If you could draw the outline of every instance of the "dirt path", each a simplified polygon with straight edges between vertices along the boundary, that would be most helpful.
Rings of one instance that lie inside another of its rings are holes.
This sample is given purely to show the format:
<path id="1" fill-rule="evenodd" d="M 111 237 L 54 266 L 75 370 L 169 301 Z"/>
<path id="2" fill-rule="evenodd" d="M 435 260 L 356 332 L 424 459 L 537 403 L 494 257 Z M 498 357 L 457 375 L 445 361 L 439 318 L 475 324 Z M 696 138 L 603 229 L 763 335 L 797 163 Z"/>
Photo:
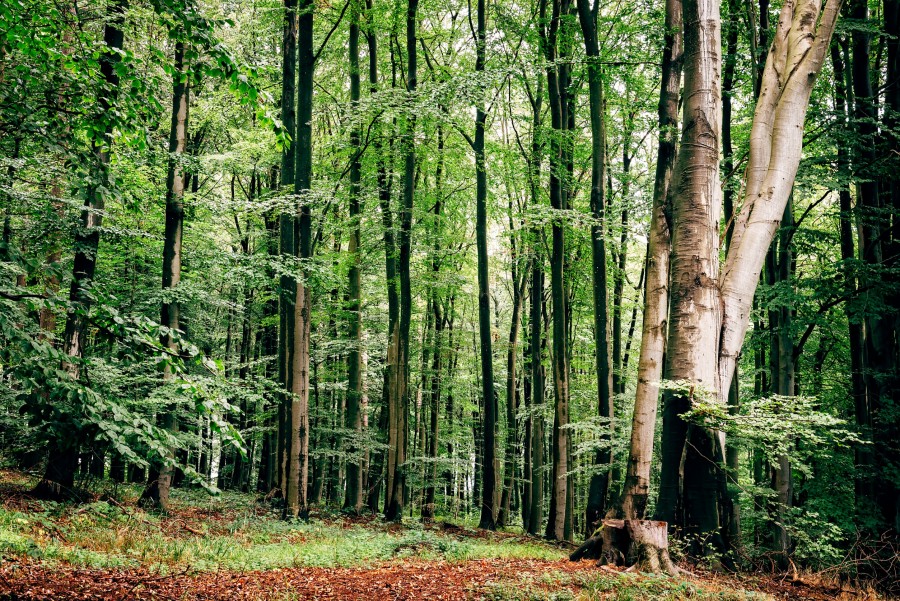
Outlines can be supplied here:
<path id="1" fill-rule="evenodd" d="M 540 581 L 543 575 L 555 572 L 573 573 L 593 569 L 590 562 L 577 563 L 530 560 L 474 560 L 459 563 L 407 561 L 364 568 L 297 568 L 252 572 L 173 573 L 162 576 L 142 570 L 106 570 L 78 569 L 62 566 L 51 569 L 36 563 L 8 562 L 0 568 L 0 598 L 32 601 L 55 599 L 103 601 L 131 599 L 251 600 L 274 599 L 370 601 L 423 599 L 456 601 L 477 598 L 493 586 L 521 587 L 528 583 L 537 588 L 549 587 L 552 583 Z"/>

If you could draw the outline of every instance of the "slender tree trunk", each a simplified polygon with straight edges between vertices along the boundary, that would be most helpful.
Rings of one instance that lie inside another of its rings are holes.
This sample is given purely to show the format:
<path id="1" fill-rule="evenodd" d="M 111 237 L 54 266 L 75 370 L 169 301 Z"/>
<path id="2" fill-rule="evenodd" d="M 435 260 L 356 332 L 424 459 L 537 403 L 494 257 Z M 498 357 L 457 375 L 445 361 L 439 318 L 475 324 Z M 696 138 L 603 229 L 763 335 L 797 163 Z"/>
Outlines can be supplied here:
<path id="1" fill-rule="evenodd" d="M 568 439 L 569 395 L 565 284 L 564 279 L 565 246 L 563 224 L 555 219 L 552 226 L 551 292 L 553 308 L 553 352 L 552 356 L 555 403 L 556 407 L 553 430 L 553 470 L 550 511 L 546 534 L 549 539 L 565 540 L 568 522 L 566 513 L 568 477 Z M 547 0 L 542 0 L 540 10 L 542 44 L 547 62 L 547 75 L 552 126 L 556 134 L 551 141 L 550 199 L 552 209 L 559 211 L 565 209 L 565 192 L 562 180 L 566 172 L 564 143 L 559 138 L 566 130 L 564 115 L 565 91 L 561 84 L 556 64 L 558 38 L 561 16 L 568 13 L 569 0 L 553 0 L 549 31 L 544 24 L 546 20 Z"/>
<path id="2" fill-rule="evenodd" d="M 789 456 L 781 455 L 774 467 L 773 481 L 777 499 L 774 529 L 776 545 L 782 567 L 786 568 L 788 559 L 792 546 L 788 525 L 791 508 L 793 504 L 793 493 L 792 470 Z M 775 334 L 778 357 L 778 372 L 772 375 L 777 384 L 776 388 L 777 394 L 786 397 L 795 396 L 795 379 L 794 344 L 792 328 L 792 308 L 783 304 L 778 310 L 779 315 Z M 793 258 L 789 246 L 793 227 L 792 202 L 788 201 L 779 231 L 778 248 L 778 281 L 783 283 L 790 281 Z"/>
<path id="3" fill-rule="evenodd" d="M 856 425 L 865 433 L 871 433 L 871 416 L 864 374 L 866 368 L 862 320 L 856 315 L 851 303 L 846 303 L 846 309 L 848 322 L 851 369 L 851 390 L 853 395 Z M 847 294 L 855 294 L 857 287 L 856 278 L 851 263 L 856 257 L 854 238 L 854 228 L 851 193 L 848 186 L 842 186 L 839 192 L 841 257 L 844 264 L 844 286 Z M 855 490 L 857 514 L 862 516 L 861 510 L 873 497 L 871 473 L 873 466 L 873 456 L 866 446 L 858 446 L 855 451 Z M 835 105 L 842 132 L 847 129 L 849 87 L 838 40 L 831 43 L 831 58 L 835 81 Z M 850 157 L 844 145 L 838 145 L 837 150 L 838 171 L 842 181 L 848 181 L 850 177 Z"/>
<path id="4" fill-rule="evenodd" d="M 349 215 L 351 222 L 351 231 L 348 251 L 351 257 L 351 265 L 349 271 L 349 300 L 348 304 L 350 348 L 348 354 L 348 378 L 346 427 L 356 433 L 357 437 L 362 434 L 362 423 L 360 405 L 363 390 L 361 353 L 362 335 L 360 258 L 359 250 L 361 237 L 360 214 L 361 158 L 361 125 L 355 125 L 350 136 L 351 150 L 354 154 L 351 160 L 349 198 Z M 350 94 L 352 112 L 358 112 L 360 99 L 359 38 L 359 9 L 355 4 L 352 10 L 349 38 Z M 361 451 L 355 447 L 350 449 L 351 456 L 347 465 L 347 483 L 344 508 L 355 513 L 361 512 L 363 503 Z"/>
<path id="5" fill-rule="evenodd" d="M 81 226 L 76 232 L 74 244 L 75 251 L 69 301 L 75 310 L 70 310 L 67 315 L 63 339 L 64 354 L 72 359 L 64 367 L 71 377 L 77 380 L 80 376 L 80 363 L 84 355 L 85 332 L 92 296 L 89 292 L 96 269 L 102 217 L 109 180 L 110 149 L 108 145 L 112 137 L 114 121 L 107 118 L 104 133 L 92 142 L 93 156 L 94 185 L 89 186 L 85 203 L 81 216 Z M 104 115 L 112 109 L 118 95 L 119 77 L 116 69 L 124 41 L 123 23 L 127 4 L 126 0 L 115 0 L 109 7 L 104 27 L 104 40 L 105 48 L 100 57 L 101 88 L 98 100 L 99 113 Z M 79 438 L 66 431 L 65 435 L 56 437 L 49 445 L 49 454 L 45 474 L 32 492 L 36 495 L 55 499 L 73 495 Z"/>
<path id="6" fill-rule="evenodd" d="M 585 526 L 589 532 L 595 528 L 604 515 L 610 491 L 611 463 L 611 448 L 614 412 L 613 401 L 614 390 L 612 369 L 610 364 L 606 259 L 606 250 L 604 234 L 606 214 L 605 179 L 606 139 L 602 75 L 599 63 L 600 58 L 597 34 L 597 16 L 600 4 L 599 0 L 591 8 L 589 0 L 578 0 L 578 13 L 588 61 L 588 78 L 592 147 L 592 179 L 590 199 L 592 214 L 595 220 L 591 227 L 592 255 L 592 280 L 594 312 L 595 359 L 598 396 L 598 410 L 600 417 L 608 421 L 609 429 L 602 441 L 607 446 L 597 451 L 594 461 L 596 470 L 603 470 L 591 476 L 585 519 Z"/>
<path id="7" fill-rule="evenodd" d="M 286 498 L 288 483 L 288 476 L 293 437 L 291 433 L 291 377 L 292 345 L 294 326 L 294 279 L 284 271 L 280 277 L 278 361 L 278 377 L 284 389 L 278 411 L 279 421 L 278 480 L 282 496 Z M 284 129 L 294 134 L 296 126 L 296 64 L 298 31 L 297 0 L 284 0 L 284 17 L 282 59 L 282 84 L 281 117 Z M 287 266 L 295 254 L 293 217 L 288 210 L 279 215 L 280 254 Z M 296 149 L 293 141 L 292 146 L 283 150 L 281 170 L 281 187 L 284 192 L 293 192 L 296 167 L 295 157 Z"/>
<path id="8" fill-rule="evenodd" d="M 309 445 L 309 409 L 310 361 L 309 350 L 311 298 L 306 282 L 294 279 L 293 324 L 290 364 L 291 420 L 290 455 L 288 464 L 287 501 L 287 516 L 295 518 L 308 513 Z M 294 224 L 295 255 L 301 259 L 311 258 L 311 216 L 308 195 L 311 186 L 312 166 L 312 151 L 311 122 L 312 118 L 314 62 L 313 47 L 313 0 L 302 0 L 298 12 L 298 94 L 295 144 L 296 160 L 294 192 L 300 199 L 299 217 Z"/>
<path id="9" fill-rule="evenodd" d="M 391 180 L 388 174 L 387 163 L 382 142 L 380 124 L 376 122 L 374 129 L 374 148 L 377 159 L 377 182 L 379 203 L 384 228 L 385 266 L 388 307 L 388 347 L 385 365 L 381 406 L 379 410 L 378 431 L 385 441 L 389 438 L 389 425 L 390 407 L 395 404 L 394 395 L 396 391 L 395 382 L 397 367 L 397 351 L 394 334 L 399 320 L 399 300 L 397 286 L 397 265 L 396 246 L 391 205 Z M 393 452 L 377 451 L 371 461 L 368 480 L 367 505 L 371 511 L 376 512 L 380 501 L 382 484 L 386 484 L 387 497 L 392 487 L 394 471 L 392 465 L 394 458 Z M 368 49 L 370 97 L 374 97 L 378 90 L 378 51 L 375 27 L 370 18 L 370 27 L 366 33 Z M 366 5 L 368 13 L 372 11 L 372 1 L 367 0 Z"/>
<path id="10" fill-rule="evenodd" d="M 427 455 L 431 466 L 425 473 L 426 483 L 421 512 L 422 521 L 434 520 L 435 512 L 435 498 L 438 475 L 437 462 L 439 454 L 439 440 L 440 428 L 439 423 L 444 347 L 443 334 L 445 322 L 438 291 L 432 285 L 430 304 L 434 326 L 433 351 L 430 379 L 429 408 L 430 416 Z M 443 197 L 444 145 L 443 128 L 439 125 L 437 129 L 437 146 L 438 160 L 435 176 L 435 193 L 437 198 L 433 210 L 434 220 L 432 226 L 432 233 L 434 237 L 431 261 L 433 281 L 438 283 L 441 269 L 440 255 L 441 251 Z"/>
<path id="11" fill-rule="evenodd" d="M 737 60 L 739 29 L 741 21 L 739 13 L 740 7 L 736 0 L 729 0 L 726 42 L 723 72 L 722 127 L 723 164 L 726 180 L 723 187 L 724 219 L 726 225 L 725 238 L 726 248 L 730 250 L 734 215 L 734 192 L 732 182 L 734 167 L 731 127 L 732 123 L 732 100 Z M 725 484 L 722 497 L 722 509 L 725 526 L 726 543 L 732 547 L 740 547 L 740 513 L 738 487 L 739 450 L 733 441 L 726 445 L 726 470 L 724 474 Z M 729 414 L 738 414 L 740 403 L 737 374 L 735 374 L 728 395 Z"/>
<path id="12" fill-rule="evenodd" d="M 176 353 L 178 346 L 172 333 L 179 329 L 179 306 L 175 295 L 181 279 L 185 171 L 179 161 L 185 152 L 187 138 L 189 95 L 184 58 L 185 54 L 184 43 L 179 41 L 175 44 L 174 85 L 169 144 L 169 160 L 167 180 L 165 226 L 162 273 L 163 302 L 161 306 L 161 324 L 170 332 L 162 336 L 162 345 Z M 143 504 L 168 510 L 170 490 L 174 471 L 172 449 L 167 456 L 150 465 L 149 484 L 140 498 Z M 160 418 L 160 424 L 167 430 L 176 431 L 178 426 L 173 408 L 166 407 Z M 174 376 L 170 364 L 165 364 L 163 376 L 164 383 L 170 382 Z"/>
<path id="13" fill-rule="evenodd" d="M 486 118 L 484 99 L 479 99 L 476 108 L 475 134 L 473 148 L 475 154 L 476 176 L 476 237 L 478 261 L 478 302 L 483 414 L 482 487 L 479 528 L 494 530 L 496 526 L 495 489 L 497 484 L 495 467 L 497 414 L 497 399 L 494 391 L 491 329 L 487 242 L 487 176 L 485 168 L 485 126 Z M 485 66 L 486 27 L 485 0 L 477 0 L 476 74 L 483 74 Z"/>
<path id="14" fill-rule="evenodd" d="M 513 296 L 513 302 L 507 350 L 506 409 L 507 430 L 504 466 L 504 483 L 498 518 L 498 526 L 505 527 L 509 521 L 512 498 L 514 496 L 517 436 L 516 409 L 518 395 L 517 382 L 517 372 L 518 338 L 521 325 L 521 311 L 524 293 L 524 280 L 520 279 L 517 268 L 513 268 L 512 278 Z M 518 261 L 518 257 L 512 256 L 513 266 Z"/>
<path id="15" fill-rule="evenodd" d="M 678 134 L 678 112 L 682 62 L 682 0 L 666 0 L 665 43 L 662 60 L 662 79 L 658 109 L 660 139 L 658 147 L 647 258 L 642 331 L 635 401 L 622 509 L 625 519 L 641 519 L 646 517 L 659 392 L 667 337 L 669 293 L 669 257 L 671 245 L 671 202 L 669 192 L 676 155 L 676 142 Z"/>

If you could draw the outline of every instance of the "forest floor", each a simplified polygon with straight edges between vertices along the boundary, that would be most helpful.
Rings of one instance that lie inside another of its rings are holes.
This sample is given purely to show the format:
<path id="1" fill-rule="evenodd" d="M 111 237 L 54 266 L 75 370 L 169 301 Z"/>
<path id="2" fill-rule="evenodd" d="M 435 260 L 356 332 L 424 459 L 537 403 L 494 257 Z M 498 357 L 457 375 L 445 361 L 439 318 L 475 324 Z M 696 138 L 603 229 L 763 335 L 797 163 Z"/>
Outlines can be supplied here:
<path id="1" fill-rule="evenodd" d="M 99 484 L 95 502 L 79 505 L 51 503 L 30 498 L 27 493 L 34 480 L 25 474 L 0 470 L 0 598 L 33 600 L 194 599 L 352 600 L 483 599 L 494 601 L 553 600 L 740 599 L 875 599 L 873 595 L 781 576 L 763 575 L 722 576 L 695 570 L 697 577 L 680 579 L 599 569 L 593 561 L 568 562 L 568 549 L 511 531 L 490 533 L 443 521 L 426 526 L 412 520 L 390 525 L 372 517 L 351 519 L 337 514 L 315 514 L 309 522 L 284 522 L 269 505 L 254 495 L 227 493 L 212 498 L 199 491 L 175 490 L 172 512 L 165 516 L 140 510 L 136 505 L 139 488 Z"/>

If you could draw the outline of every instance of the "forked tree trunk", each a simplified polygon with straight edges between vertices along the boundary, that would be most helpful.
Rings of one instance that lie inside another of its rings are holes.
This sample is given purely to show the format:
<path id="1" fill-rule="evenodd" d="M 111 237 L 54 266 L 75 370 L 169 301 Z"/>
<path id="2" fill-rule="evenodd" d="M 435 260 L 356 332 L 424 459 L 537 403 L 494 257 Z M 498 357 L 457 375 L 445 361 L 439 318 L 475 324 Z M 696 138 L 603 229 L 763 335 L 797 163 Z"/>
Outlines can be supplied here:
<path id="1" fill-rule="evenodd" d="M 796 0 L 784 4 L 767 59 L 751 131 L 749 154 L 743 205 L 735 220 L 732 244 L 719 283 L 724 311 L 718 364 L 719 378 L 717 390 L 719 398 L 724 399 L 731 384 L 736 362 L 748 328 L 752 302 L 768 247 L 773 239 L 793 186 L 801 154 L 806 111 L 815 80 L 822 65 L 840 11 L 840 0 L 829 0 L 820 14 L 821 3 L 815 0 Z"/>
<path id="2" fill-rule="evenodd" d="M 762 78 L 760 96 L 753 121 L 743 206 L 735 219 L 732 245 L 720 276 L 718 272 L 718 119 L 719 29 L 718 4 L 713 0 L 685 2 L 686 41 L 685 118 L 682 145 L 674 175 L 672 285 L 666 378 L 686 381 L 678 390 L 668 391 L 663 436 L 663 464 L 657 513 L 661 516 L 680 516 L 676 510 L 683 501 L 684 524 L 703 534 L 717 533 L 719 527 L 714 466 L 723 459 L 722 436 L 698 426 L 687 427 L 678 415 L 700 397 L 716 403 L 725 399 L 734 375 L 735 363 L 749 324 L 750 310 L 764 260 L 790 195 L 800 158 L 805 115 L 809 97 L 837 19 L 839 2 L 828 2 L 820 19 L 820 2 L 813 0 L 784 3 Z M 684 468 L 683 495 L 681 489 L 682 460 Z"/>

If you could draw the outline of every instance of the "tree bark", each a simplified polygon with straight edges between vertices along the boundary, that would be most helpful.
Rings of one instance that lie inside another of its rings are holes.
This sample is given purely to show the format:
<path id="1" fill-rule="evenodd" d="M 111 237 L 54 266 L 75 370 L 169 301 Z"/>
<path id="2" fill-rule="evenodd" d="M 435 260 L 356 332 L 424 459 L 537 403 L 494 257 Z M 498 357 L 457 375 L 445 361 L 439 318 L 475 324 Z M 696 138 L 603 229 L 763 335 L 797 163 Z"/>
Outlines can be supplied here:
<path id="1" fill-rule="evenodd" d="M 719 528 L 715 489 L 709 496 L 711 460 L 714 453 L 714 434 L 699 428 L 689 428 L 679 415 L 689 409 L 696 396 L 703 400 L 715 399 L 716 386 L 716 355 L 719 328 L 718 267 L 718 234 L 720 203 L 719 166 L 719 130 L 720 22 L 718 0 L 686 0 L 683 5 L 685 28 L 684 126 L 672 181 L 672 213 L 673 217 L 669 320 L 666 360 L 664 375 L 666 380 L 683 382 L 687 389 L 665 391 L 660 484 L 657 518 L 675 525 L 688 526 L 700 532 L 713 532 Z M 691 442 L 682 469 L 682 459 L 687 439 Z M 683 502 L 684 516 L 679 515 L 677 508 Z M 679 486 L 683 478 L 684 492 L 679 496 Z"/>
<path id="2" fill-rule="evenodd" d="M 294 294 L 290 362 L 290 451 L 286 500 L 286 516 L 293 518 L 308 514 L 309 452 L 309 407 L 310 365 L 309 346 L 311 313 L 311 295 L 305 281 L 294 279 Z M 312 0 L 301 0 L 298 9 L 297 51 L 298 81 L 297 117 L 295 143 L 295 170 L 294 193 L 299 199 L 299 216 L 293 224 L 296 257 L 302 260 L 311 258 L 311 218 L 309 194 L 312 174 L 312 131 L 311 127 L 314 83 L 313 20 L 314 5 Z"/>
<path id="3" fill-rule="evenodd" d="M 64 354 L 72 359 L 63 367 L 74 380 L 81 376 L 79 364 L 84 355 L 86 324 L 92 302 L 89 290 L 95 275 L 106 189 L 109 185 L 110 142 L 113 134 L 115 120 L 107 115 L 114 105 L 118 94 L 119 78 L 116 68 L 124 42 L 124 15 L 127 8 L 127 0 L 116 0 L 109 6 L 104 28 L 104 50 L 100 56 L 100 72 L 102 79 L 98 96 L 98 108 L 106 123 L 103 133 L 92 140 L 94 181 L 99 182 L 87 188 L 87 196 L 81 216 L 81 226 L 75 234 L 73 270 L 68 302 L 75 308 L 67 313 L 63 339 Z M 64 498 L 74 495 L 75 474 L 79 439 L 68 434 L 51 439 L 45 474 L 32 492 L 37 496 L 52 498 Z"/>
<path id="4" fill-rule="evenodd" d="M 402 516 L 406 483 L 405 470 L 408 423 L 409 334 L 411 317 L 411 298 L 410 267 L 412 214 L 415 189 L 415 135 L 416 121 L 415 112 L 410 105 L 406 118 L 406 131 L 404 137 L 404 151 L 405 157 L 404 172 L 403 203 L 399 215 L 400 221 L 398 247 L 398 269 L 400 282 L 399 319 L 390 344 L 397 350 L 393 402 L 389 404 L 389 427 L 388 496 L 386 500 L 385 520 L 400 521 Z M 407 103 L 413 103 L 416 97 L 417 75 L 417 41 L 416 32 L 418 0 L 409 0 L 407 5 L 406 26 L 407 70 Z"/>
<path id="5" fill-rule="evenodd" d="M 169 143 L 169 153 L 166 194 L 165 231 L 164 236 L 162 270 L 162 285 L 164 297 L 161 307 L 161 325 L 168 330 L 162 337 L 162 345 L 176 353 L 178 346 L 173 335 L 179 328 L 179 305 L 175 297 L 181 278 L 181 265 L 184 212 L 185 171 L 181 162 L 185 153 L 188 123 L 189 91 L 184 58 L 185 52 L 184 42 L 178 41 L 175 46 L 173 99 Z M 168 455 L 151 464 L 148 485 L 142 493 L 141 501 L 145 506 L 154 507 L 167 511 L 169 507 L 169 496 L 174 471 L 172 449 Z M 166 407 L 159 419 L 161 427 L 174 432 L 178 427 L 173 408 Z M 168 362 L 164 367 L 163 379 L 165 383 L 170 382 L 174 375 Z"/>
<path id="6" fill-rule="evenodd" d="M 662 60 L 662 79 L 658 109 L 658 119 L 660 136 L 653 194 L 646 274 L 642 331 L 634 409 L 622 509 L 623 515 L 628 519 L 645 518 L 648 499 L 659 390 L 665 353 L 668 322 L 669 282 L 669 256 L 671 245 L 671 206 L 669 189 L 675 162 L 678 125 L 678 111 L 682 64 L 682 0 L 667 0 L 665 22 L 666 37 Z"/>
<path id="7" fill-rule="evenodd" d="M 346 425 L 358 437 L 362 435 L 361 400 L 363 391 L 361 354 L 362 334 L 360 257 L 361 228 L 360 223 L 361 155 L 361 125 L 354 125 L 350 135 L 350 142 L 352 155 L 349 178 L 349 212 L 351 230 L 348 251 L 352 259 L 348 276 L 349 298 L 348 307 L 350 348 L 348 354 L 348 379 Z M 359 40 L 359 8 L 353 5 L 349 33 L 349 58 L 351 110 L 358 113 L 360 98 Z M 355 445 L 350 450 L 351 456 L 347 465 L 347 482 L 344 508 L 358 514 L 362 509 L 363 502 L 361 452 Z"/>

